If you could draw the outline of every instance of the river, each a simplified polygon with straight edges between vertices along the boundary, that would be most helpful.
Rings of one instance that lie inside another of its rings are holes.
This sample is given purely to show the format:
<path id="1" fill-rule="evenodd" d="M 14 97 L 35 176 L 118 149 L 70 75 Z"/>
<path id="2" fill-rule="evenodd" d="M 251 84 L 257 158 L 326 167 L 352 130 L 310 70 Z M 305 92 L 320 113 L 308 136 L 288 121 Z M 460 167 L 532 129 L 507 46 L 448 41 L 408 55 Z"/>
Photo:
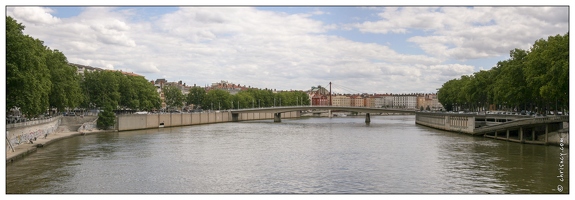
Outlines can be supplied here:
<path id="1" fill-rule="evenodd" d="M 397 115 L 393 116 L 372 116 L 370 125 L 365 125 L 363 117 L 317 118 L 283 119 L 281 123 L 275 123 L 271 120 L 264 120 L 106 133 L 74 137 L 51 144 L 24 158 L 6 166 L 6 193 L 59 194 L 145 194 L 273 194 L 277 193 L 300 194 L 483 194 L 491 193 L 510 194 L 569 193 L 569 162 L 568 149 L 555 146 L 529 145 L 496 140 L 437 130 L 415 124 L 415 115 Z"/>

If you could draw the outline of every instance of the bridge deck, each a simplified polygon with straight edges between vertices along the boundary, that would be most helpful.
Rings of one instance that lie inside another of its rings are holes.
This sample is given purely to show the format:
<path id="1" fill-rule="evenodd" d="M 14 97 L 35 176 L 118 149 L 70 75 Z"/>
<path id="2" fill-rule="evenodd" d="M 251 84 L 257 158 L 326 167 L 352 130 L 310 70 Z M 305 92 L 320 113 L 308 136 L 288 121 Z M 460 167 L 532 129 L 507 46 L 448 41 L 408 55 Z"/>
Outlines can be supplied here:
<path id="1" fill-rule="evenodd" d="M 258 108 L 246 109 L 230 110 L 230 112 L 235 114 L 238 113 L 249 113 L 253 112 L 268 113 L 279 113 L 295 111 L 314 110 L 332 110 L 345 111 L 365 113 L 415 113 L 416 110 L 398 109 L 379 108 L 361 107 L 350 107 L 328 106 L 290 106 L 286 107 L 274 107 Z"/>

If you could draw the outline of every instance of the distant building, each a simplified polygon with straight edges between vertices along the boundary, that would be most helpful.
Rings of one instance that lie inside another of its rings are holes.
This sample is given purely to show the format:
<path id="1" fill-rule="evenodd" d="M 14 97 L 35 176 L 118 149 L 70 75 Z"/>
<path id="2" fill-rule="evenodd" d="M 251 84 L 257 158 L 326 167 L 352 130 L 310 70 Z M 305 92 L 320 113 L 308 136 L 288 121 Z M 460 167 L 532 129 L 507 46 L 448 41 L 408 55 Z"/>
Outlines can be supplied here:
<path id="1" fill-rule="evenodd" d="M 310 102 L 311 102 L 313 106 L 325 106 L 329 105 L 328 98 L 326 95 L 314 94 L 313 95 Z"/>
<path id="2" fill-rule="evenodd" d="M 353 96 L 349 96 L 350 102 L 350 106 L 355 107 L 365 107 L 365 101 L 363 97 L 359 95 L 351 95 Z"/>
<path id="3" fill-rule="evenodd" d="M 403 94 L 401 95 L 394 95 L 393 98 L 393 108 L 408 109 L 417 109 L 417 96 L 415 95 L 411 95 Z"/>
<path id="4" fill-rule="evenodd" d="M 72 63 L 67 63 L 71 66 L 76 67 L 77 70 L 77 74 L 83 76 L 85 72 L 90 72 L 107 70 L 108 69 L 104 69 L 95 67 L 88 66 Z M 125 72 L 121 70 L 109 70 L 112 71 L 118 71 L 123 74 L 129 76 L 136 76 L 143 77 L 142 75 L 136 74 L 132 72 Z"/>
<path id="5" fill-rule="evenodd" d="M 443 108 L 443 106 L 439 102 L 437 98 L 437 94 L 421 94 L 423 95 L 419 95 L 417 100 L 418 102 L 418 109 L 422 109 L 420 108 L 423 107 L 423 109 L 427 109 L 429 107 L 430 110 L 442 110 Z"/>
<path id="6" fill-rule="evenodd" d="M 242 86 L 239 84 L 230 83 L 227 81 L 222 81 L 218 83 L 212 83 L 212 85 L 208 87 L 206 87 L 206 91 L 217 89 L 226 91 L 233 95 L 234 95 L 241 91 L 250 89 L 251 87 Z"/>
<path id="7" fill-rule="evenodd" d="M 329 105 L 328 99 L 329 93 L 329 91 L 323 87 L 321 86 L 316 86 L 318 87 L 312 86 L 310 90 L 306 91 L 307 94 L 311 103 L 311 105 L 320 105 L 324 106 L 325 105 Z"/>
<path id="8" fill-rule="evenodd" d="M 343 95 L 333 95 L 332 93 L 332 102 L 331 100 L 332 106 L 342 106 L 347 107 L 351 106 L 351 98 L 347 96 Z M 329 98 L 328 96 L 328 100 L 329 102 Z M 329 106 L 329 103 L 328 104 Z"/>
<path id="9" fill-rule="evenodd" d="M 154 81 L 154 85 L 156 88 L 156 90 L 160 96 L 161 102 L 161 108 L 164 109 L 168 106 L 167 105 L 165 102 L 165 97 L 162 89 L 167 82 L 167 80 L 165 79 L 156 79 L 156 81 Z"/>
<path id="10" fill-rule="evenodd" d="M 84 76 L 84 73 L 87 72 L 101 71 L 104 69 L 89 66 L 81 65 L 80 64 L 68 63 L 71 66 L 76 67 L 78 76 L 79 75 Z"/>

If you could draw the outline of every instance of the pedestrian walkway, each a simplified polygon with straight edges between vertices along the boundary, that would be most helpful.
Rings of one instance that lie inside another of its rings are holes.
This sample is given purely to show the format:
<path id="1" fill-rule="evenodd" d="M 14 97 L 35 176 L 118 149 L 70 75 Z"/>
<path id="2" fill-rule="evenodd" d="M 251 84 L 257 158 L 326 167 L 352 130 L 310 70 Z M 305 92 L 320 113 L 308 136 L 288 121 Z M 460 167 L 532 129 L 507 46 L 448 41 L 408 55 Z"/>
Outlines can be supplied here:
<path id="1" fill-rule="evenodd" d="M 75 136 L 107 132 L 113 132 L 116 130 L 92 130 L 94 131 L 72 132 L 57 132 L 50 134 L 45 138 L 44 137 L 36 138 L 36 141 L 31 141 L 34 143 L 27 143 L 18 145 L 14 147 L 14 151 L 9 146 L 6 150 L 6 163 L 10 163 L 22 158 L 27 155 L 34 152 L 39 148 L 41 148 L 52 143 L 56 141 Z"/>

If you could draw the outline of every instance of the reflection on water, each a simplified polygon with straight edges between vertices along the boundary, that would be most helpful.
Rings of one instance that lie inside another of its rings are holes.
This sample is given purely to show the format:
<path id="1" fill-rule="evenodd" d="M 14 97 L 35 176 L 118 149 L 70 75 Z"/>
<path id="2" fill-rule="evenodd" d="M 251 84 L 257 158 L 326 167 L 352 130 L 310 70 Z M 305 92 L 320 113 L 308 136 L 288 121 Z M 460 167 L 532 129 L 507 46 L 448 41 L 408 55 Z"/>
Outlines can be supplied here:
<path id="1" fill-rule="evenodd" d="M 35 153 L 6 167 L 7 193 L 188 193 L 234 193 L 311 193 L 315 194 L 336 193 L 378 194 L 385 193 L 469 193 L 474 194 L 497 193 L 569 193 L 568 155 L 564 155 L 563 183 L 558 177 L 561 151 L 557 146 L 525 145 L 436 130 L 414 124 L 414 116 L 372 116 L 372 122 L 366 126 L 363 117 L 283 119 L 281 123 L 275 123 L 271 120 L 203 125 L 78 136 L 58 142 L 40 149 Z M 558 191 L 558 184 L 564 188 L 562 192 Z"/>

